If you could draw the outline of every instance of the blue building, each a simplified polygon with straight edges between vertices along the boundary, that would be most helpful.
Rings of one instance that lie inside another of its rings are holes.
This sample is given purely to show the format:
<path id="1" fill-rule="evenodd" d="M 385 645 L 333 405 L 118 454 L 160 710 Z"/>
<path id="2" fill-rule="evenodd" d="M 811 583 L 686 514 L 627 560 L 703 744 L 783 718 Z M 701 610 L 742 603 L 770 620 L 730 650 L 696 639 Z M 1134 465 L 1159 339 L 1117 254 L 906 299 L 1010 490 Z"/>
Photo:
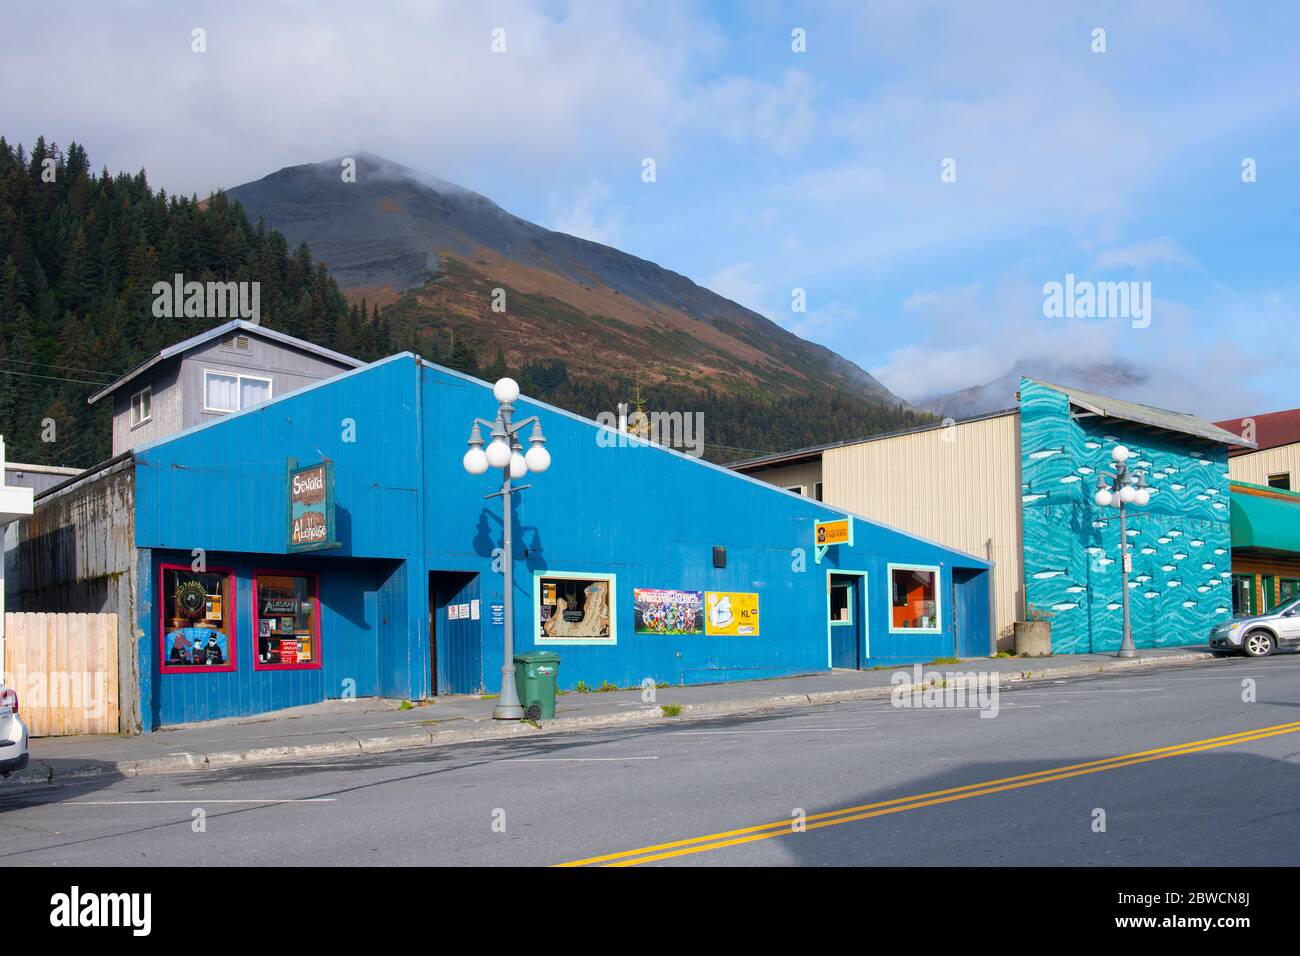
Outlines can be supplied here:
<path id="1" fill-rule="evenodd" d="M 131 606 L 111 608 L 132 621 L 130 679 L 138 697 L 138 729 L 272 710 L 350 695 L 413 698 L 497 690 L 502 659 L 502 514 L 498 472 L 472 477 L 461 465 L 472 420 L 497 411 L 490 385 L 405 353 L 142 447 L 56 491 L 37 508 L 57 509 L 64 539 L 89 540 L 105 520 L 131 524 L 132 555 L 101 573 L 133 582 Z M 817 549 L 816 523 L 846 519 L 846 513 L 521 397 L 515 416 L 540 415 L 553 465 L 513 498 L 515 652 L 545 647 L 561 653 L 560 686 L 683 684 L 763 678 L 952 655 L 959 630 L 980 655 L 988 651 L 988 565 L 980 559 L 859 518 L 832 527 L 850 541 Z M 73 501 L 105 496 L 96 483 L 108 479 L 121 506 L 110 517 Z"/>

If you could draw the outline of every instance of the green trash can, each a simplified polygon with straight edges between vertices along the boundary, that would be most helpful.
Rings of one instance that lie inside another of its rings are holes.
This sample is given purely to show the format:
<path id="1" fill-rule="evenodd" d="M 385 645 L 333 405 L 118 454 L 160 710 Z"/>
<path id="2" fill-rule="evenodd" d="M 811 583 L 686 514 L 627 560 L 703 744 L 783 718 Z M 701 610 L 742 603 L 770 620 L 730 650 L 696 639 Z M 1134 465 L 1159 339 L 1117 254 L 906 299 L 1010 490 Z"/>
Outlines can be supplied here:
<path id="1" fill-rule="evenodd" d="M 548 651 L 535 651 L 516 655 L 514 659 L 516 688 L 527 719 L 537 720 L 554 718 L 557 674 L 561 658 L 557 653 Z"/>

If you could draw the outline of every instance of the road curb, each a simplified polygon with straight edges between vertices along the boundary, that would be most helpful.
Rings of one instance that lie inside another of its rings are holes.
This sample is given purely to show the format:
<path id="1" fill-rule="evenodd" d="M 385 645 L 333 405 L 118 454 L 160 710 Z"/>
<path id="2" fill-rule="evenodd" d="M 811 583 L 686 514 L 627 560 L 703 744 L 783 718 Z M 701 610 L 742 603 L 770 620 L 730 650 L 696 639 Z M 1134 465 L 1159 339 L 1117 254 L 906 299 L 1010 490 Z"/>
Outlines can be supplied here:
<path id="1" fill-rule="evenodd" d="M 135 776 L 165 773 L 226 769 L 239 766 L 263 766 L 303 759 L 378 753 L 525 737 L 529 738 L 690 718 L 712 718 L 760 713 L 795 707 L 887 698 L 900 689 L 906 692 L 925 689 L 927 682 L 736 699 L 682 705 L 679 716 L 666 719 L 657 703 L 619 713 L 555 719 L 540 727 L 520 722 L 496 723 L 490 721 L 442 730 L 425 730 L 374 737 L 352 737 L 321 743 L 267 747 L 239 751 L 175 754 L 150 758 L 62 764 L 40 763 L 11 775 L 6 785 L 41 784 L 106 775 Z M 1191 652 L 1179 655 L 1095 663 L 1035 666 L 1034 659 L 1025 659 L 1025 668 L 1017 675 L 997 670 L 1000 680 L 1015 684 L 1132 670 L 1183 666 L 1214 659 L 1210 652 Z M 981 671 L 976 660 L 954 665 L 922 665 L 923 674 L 962 674 Z"/>

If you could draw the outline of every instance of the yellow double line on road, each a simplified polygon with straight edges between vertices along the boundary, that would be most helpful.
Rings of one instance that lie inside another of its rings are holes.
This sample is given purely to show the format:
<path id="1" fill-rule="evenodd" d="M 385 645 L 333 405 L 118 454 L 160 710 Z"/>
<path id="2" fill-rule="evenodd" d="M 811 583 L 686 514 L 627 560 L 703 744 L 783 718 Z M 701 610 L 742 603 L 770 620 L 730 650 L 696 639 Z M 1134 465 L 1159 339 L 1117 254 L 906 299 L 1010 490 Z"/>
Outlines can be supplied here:
<path id="1" fill-rule="evenodd" d="M 1083 763 L 1075 764 L 963 786 L 810 815 L 803 820 L 805 830 L 813 830 L 1031 786 L 1245 743 L 1300 731 L 1300 721 L 1297 721 Z M 797 833 L 791 818 L 770 823 L 562 863 L 566 867 L 597 865 L 620 867 L 630 866 L 715 850 Z"/>

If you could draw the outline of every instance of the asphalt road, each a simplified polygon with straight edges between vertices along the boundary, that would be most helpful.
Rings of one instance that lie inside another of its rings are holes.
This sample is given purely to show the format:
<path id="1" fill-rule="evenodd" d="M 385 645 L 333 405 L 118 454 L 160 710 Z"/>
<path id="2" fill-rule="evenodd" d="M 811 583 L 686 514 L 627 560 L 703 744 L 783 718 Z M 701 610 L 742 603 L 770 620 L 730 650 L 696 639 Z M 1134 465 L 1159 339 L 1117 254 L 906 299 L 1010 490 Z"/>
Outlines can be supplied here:
<path id="1" fill-rule="evenodd" d="M 665 721 L 659 726 L 255 768 L 91 780 L 52 786 L 0 787 L 0 862 L 9 865 L 548 865 L 581 861 L 651 865 L 1214 865 L 1293 864 L 1300 855 L 1300 654 L 1258 661 L 1230 660 L 1144 673 L 1000 689 L 998 716 L 984 719 L 974 708 L 895 708 L 885 701 L 843 703 L 745 719 Z M 1248 679 L 1257 699 L 1242 700 Z"/>

